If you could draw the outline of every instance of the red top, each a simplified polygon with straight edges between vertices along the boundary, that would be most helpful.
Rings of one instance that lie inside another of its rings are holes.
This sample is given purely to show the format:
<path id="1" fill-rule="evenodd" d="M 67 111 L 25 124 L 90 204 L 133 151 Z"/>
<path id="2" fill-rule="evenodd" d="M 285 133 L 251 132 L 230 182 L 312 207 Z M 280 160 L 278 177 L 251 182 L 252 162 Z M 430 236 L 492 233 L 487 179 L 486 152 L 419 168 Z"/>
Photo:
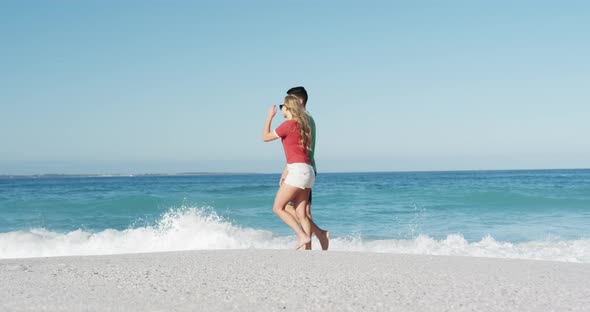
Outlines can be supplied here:
<path id="1" fill-rule="evenodd" d="M 288 120 L 284 122 L 278 127 L 274 130 L 275 134 L 281 138 L 287 161 L 287 164 L 298 163 L 303 163 L 312 164 L 307 152 L 300 146 L 300 142 L 299 127 L 295 120 Z"/>

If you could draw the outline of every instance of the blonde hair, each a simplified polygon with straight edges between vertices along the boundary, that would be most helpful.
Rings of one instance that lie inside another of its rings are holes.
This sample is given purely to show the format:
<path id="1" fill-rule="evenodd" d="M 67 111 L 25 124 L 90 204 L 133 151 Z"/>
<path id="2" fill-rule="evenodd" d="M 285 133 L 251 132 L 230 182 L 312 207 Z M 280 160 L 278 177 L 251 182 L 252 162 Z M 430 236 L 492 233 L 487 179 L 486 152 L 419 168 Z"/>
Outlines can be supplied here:
<path id="1" fill-rule="evenodd" d="M 284 100 L 284 104 L 292 115 L 292 119 L 296 121 L 299 127 L 300 141 L 300 145 L 305 152 L 308 152 L 311 148 L 310 149 L 311 139 L 311 128 L 308 116 L 303 106 L 300 102 L 299 98 L 293 95 L 287 95 Z"/>

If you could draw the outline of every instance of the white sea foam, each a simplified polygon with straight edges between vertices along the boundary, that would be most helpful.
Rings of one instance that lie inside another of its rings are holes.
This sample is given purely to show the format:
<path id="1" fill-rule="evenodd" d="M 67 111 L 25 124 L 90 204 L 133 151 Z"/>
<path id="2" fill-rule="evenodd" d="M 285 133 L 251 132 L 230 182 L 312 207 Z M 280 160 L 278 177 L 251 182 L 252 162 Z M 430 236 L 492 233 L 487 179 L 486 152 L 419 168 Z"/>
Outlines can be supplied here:
<path id="1" fill-rule="evenodd" d="M 478 242 L 468 242 L 462 235 L 453 234 L 448 236 L 443 240 L 437 240 L 425 235 L 421 235 L 412 240 L 388 240 L 364 241 L 360 238 L 336 239 L 331 244 L 333 250 L 342 250 L 371 252 L 442 255 L 485 257 L 502 258 L 543 260 L 570 262 L 577 262 L 590 263 L 590 239 L 561 241 L 555 240 L 514 243 L 497 241 L 489 235 Z"/>
<path id="2" fill-rule="evenodd" d="M 18 258 L 132 253 L 190 250 L 236 249 L 291 249 L 296 241 L 294 236 L 278 236 L 268 231 L 237 226 L 219 217 L 214 213 L 208 213 L 196 208 L 173 209 L 166 213 L 156 225 L 133 228 L 121 231 L 110 229 L 95 233 L 79 230 L 66 233 L 58 233 L 42 229 L 0 233 L 0 258 Z M 358 237 L 332 238 L 330 246 L 330 250 L 437 255 L 449 255 L 542 260 L 590 263 L 590 240 L 554 240 L 513 243 L 497 241 L 492 237 L 486 237 L 477 242 L 468 242 L 460 234 L 447 235 L 445 240 L 437 240 L 422 234 L 415 239 L 401 240 L 390 239 L 368 241 Z M 314 240 L 315 246 L 319 246 L 318 242 Z"/>

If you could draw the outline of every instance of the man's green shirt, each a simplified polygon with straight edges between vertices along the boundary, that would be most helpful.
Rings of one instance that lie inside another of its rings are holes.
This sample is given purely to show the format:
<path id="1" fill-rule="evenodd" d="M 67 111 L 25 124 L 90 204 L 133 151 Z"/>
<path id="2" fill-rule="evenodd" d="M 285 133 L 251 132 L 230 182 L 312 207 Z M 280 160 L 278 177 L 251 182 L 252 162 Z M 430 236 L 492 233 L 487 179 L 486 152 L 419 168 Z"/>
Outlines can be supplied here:
<path id="1" fill-rule="evenodd" d="M 312 139 L 310 146 L 310 151 L 309 149 L 308 155 L 311 161 L 311 164 L 315 172 L 317 172 L 316 165 L 314 157 L 316 138 L 316 127 L 315 122 L 313 118 L 310 113 L 306 111 L 307 114 L 309 118 L 309 121 L 312 133 L 311 135 Z"/>

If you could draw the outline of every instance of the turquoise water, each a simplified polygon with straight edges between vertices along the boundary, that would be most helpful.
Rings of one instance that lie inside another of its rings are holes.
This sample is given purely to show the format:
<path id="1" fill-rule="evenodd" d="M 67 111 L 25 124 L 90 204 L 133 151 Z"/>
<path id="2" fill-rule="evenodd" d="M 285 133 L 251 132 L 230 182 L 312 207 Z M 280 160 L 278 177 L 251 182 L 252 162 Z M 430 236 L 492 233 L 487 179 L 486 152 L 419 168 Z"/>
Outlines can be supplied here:
<path id="1" fill-rule="evenodd" d="M 590 262 L 590 170 L 537 170 L 532 171 L 413 172 L 393 173 L 361 173 L 319 174 L 314 189 L 313 215 L 317 225 L 332 232 L 331 250 L 415 253 L 538 259 L 581 262 Z M 295 240 L 292 231 L 272 213 L 271 206 L 278 186 L 279 174 L 257 175 L 95 177 L 54 177 L 0 178 L 0 258 L 139 252 L 175 250 L 245 248 L 291 248 Z"/>

